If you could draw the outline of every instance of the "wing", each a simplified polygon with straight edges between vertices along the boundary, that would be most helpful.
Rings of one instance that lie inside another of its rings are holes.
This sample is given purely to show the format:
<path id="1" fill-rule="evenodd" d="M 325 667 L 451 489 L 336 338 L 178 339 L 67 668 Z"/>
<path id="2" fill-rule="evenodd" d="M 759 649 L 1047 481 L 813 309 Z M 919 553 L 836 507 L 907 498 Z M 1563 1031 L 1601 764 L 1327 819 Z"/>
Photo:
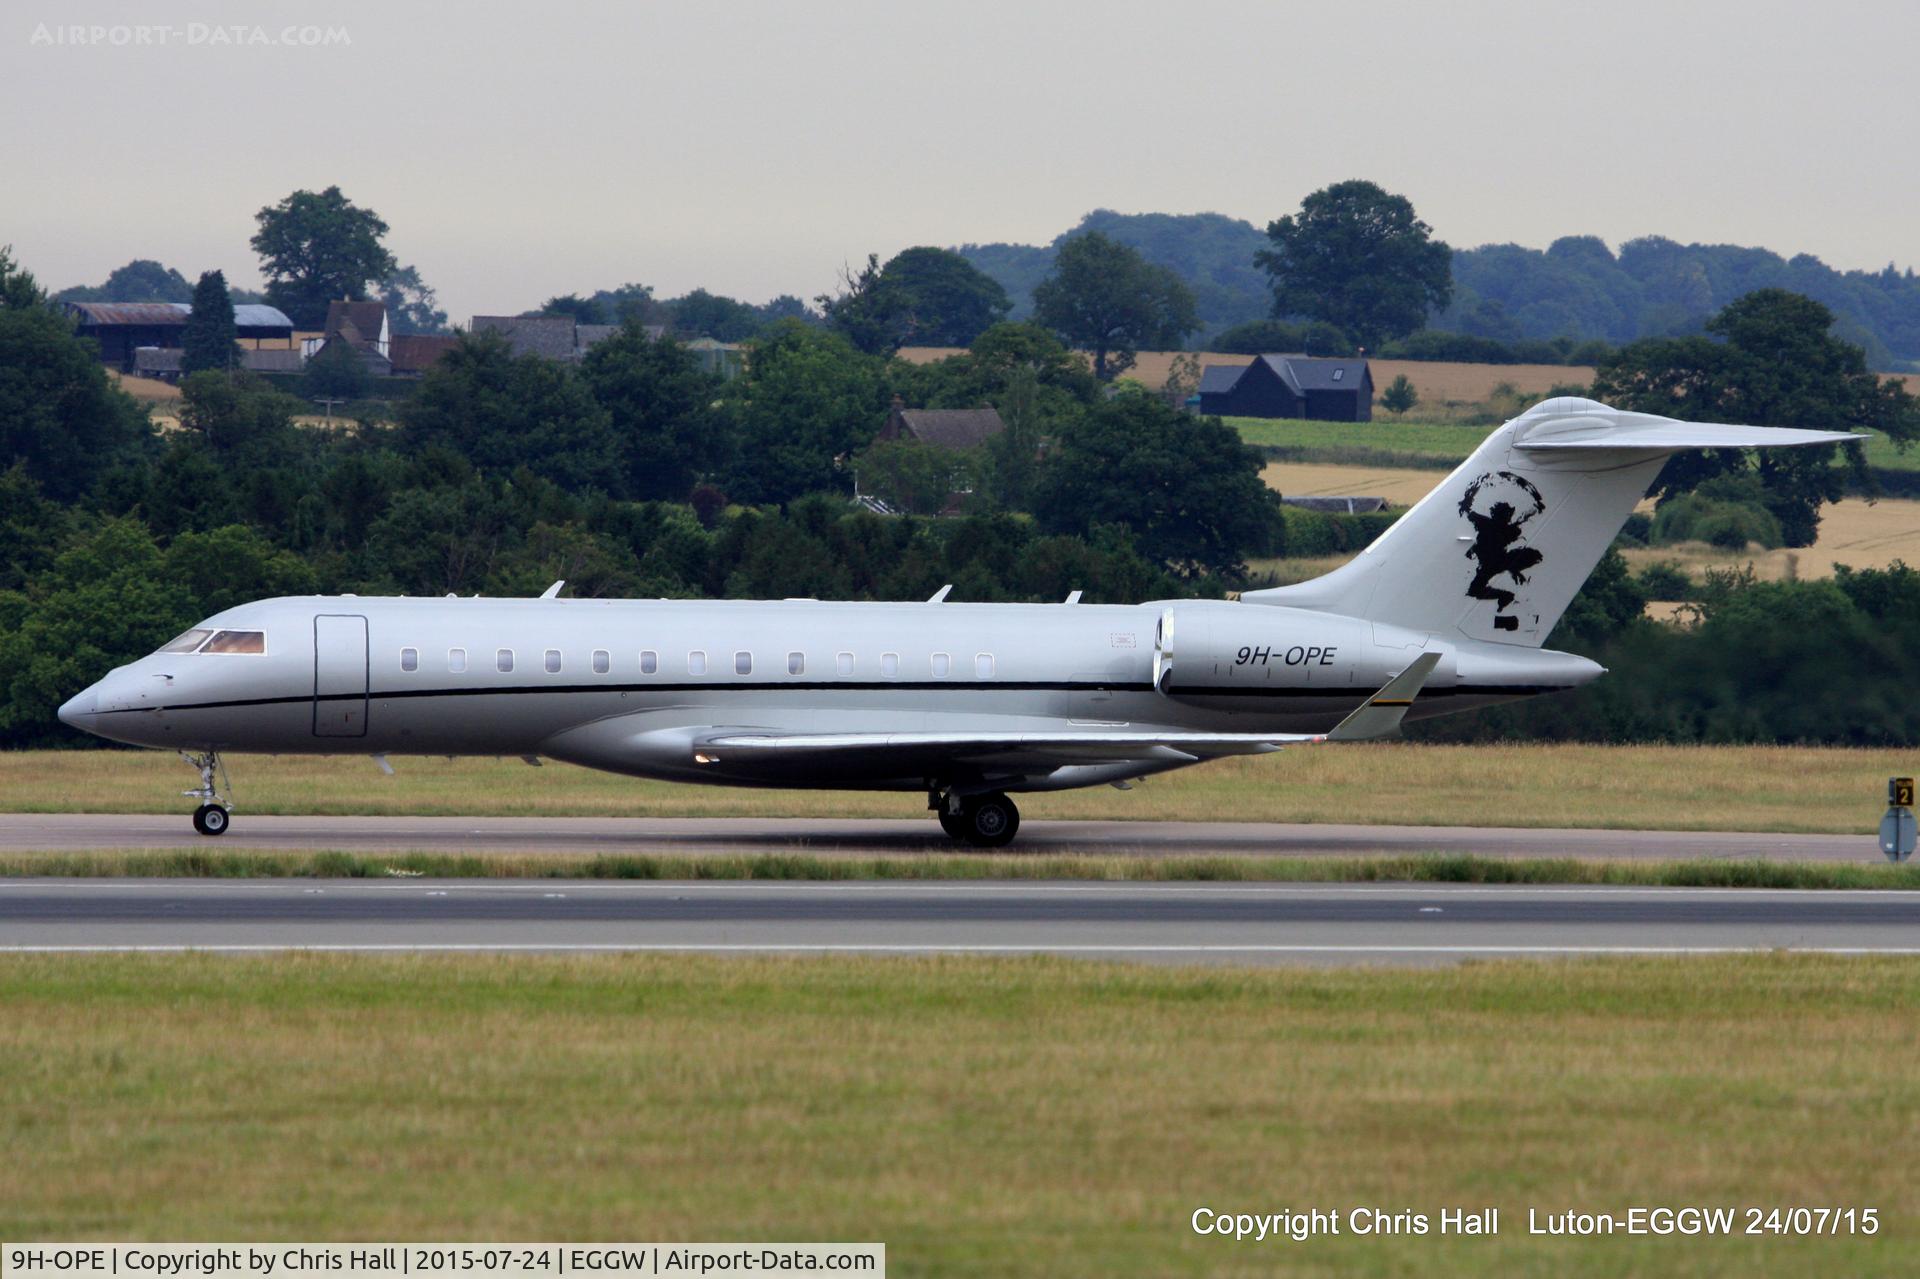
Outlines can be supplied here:
<path id="1" fill-rule="evenodd" d="M 1180 763 L 1228 756 L 1269 753 L 1290 744 L 1371 740 L 1393 734 L 1439 660 L 1439 653 L 1425 653 L 1326 734 L 1223 733 L 1081 730 L 1077 731 L 847 732 L 801 734 L 741 729 L 716 731 L 696 741 L 696 757 L 700 762 L 723 765 L 815 758 L 883 757 L 904 764 L 916 760 L 1008 763 L 1012 758 L 1047 766 L 1134 760 Z"/>

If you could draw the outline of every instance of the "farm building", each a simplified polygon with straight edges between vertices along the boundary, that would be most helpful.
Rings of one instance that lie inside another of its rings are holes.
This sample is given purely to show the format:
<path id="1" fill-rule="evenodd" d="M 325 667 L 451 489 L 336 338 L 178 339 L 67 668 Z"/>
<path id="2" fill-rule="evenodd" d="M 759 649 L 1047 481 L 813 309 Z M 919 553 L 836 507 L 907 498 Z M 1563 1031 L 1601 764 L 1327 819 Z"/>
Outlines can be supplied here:
<path id="1" fill-rule="evenodd" d="M 386 307 L 381 301 L 330 301 L 321 337 L 303 339 L 303 356 L 310 360 L 337 342 L 356 352 L 371 376 L 385 376 L 393 372 L 390 353 L 392 338 Z"/>
<path id="2" fill-rule="evenodd" d="M 981 446 L 1005 429 L 1004 422 L 993 407 L 960 410 L 906 409 L 902 399 L 896 395 L 888 418 L 877 437 L 883 440 L 912 440 L 958 452 Z"/>
<path id="3" fill-rule="evenodd" d="M 471 331 L 476 334 L 491 332 L 501 334 L 515 355 L 534 355 L 555 360 L 574 361 L 580 359 L 592 346 L 619 331 L 616 325 L 579 324 L 570 316 L 476 316 L 472 317 Z M 657 340 L 665 332 L 661 326 L 647 326 L 648 335 Z"/>
<path id="4" fill-rule="evenodd" d="M 69 302 L 62 304 L 76 323 L 76 334 L 96 341 L 103 362 L 124 372 L 134 372 L 139 348 L 180 348 L 191 305 L 184 303 L 149 302 L 143 303 Z M 276 308 L 262 304 L 235 304 L 236 335 L 243 349 L 293 349 L 293 321 Z"/>
<path id="5" fill-rule="evenodd" d="M 438 335 L 403 335 L 391 337 L 389 354 L 392 374 L 396 376 L 413 377 L 424 376 L 425 372 L 458 343 L 458 337 Z"/>
<path id="6" fill-rule="evenodd" d="M 1211 415 L 1344 421 L 1370 421 L 1374 387 L 1367 361 L 1270 354 L 1260 356 L 1245 366 L 1208 365 L 1203 371 L 1199 388 L 1200 412 Z"/>

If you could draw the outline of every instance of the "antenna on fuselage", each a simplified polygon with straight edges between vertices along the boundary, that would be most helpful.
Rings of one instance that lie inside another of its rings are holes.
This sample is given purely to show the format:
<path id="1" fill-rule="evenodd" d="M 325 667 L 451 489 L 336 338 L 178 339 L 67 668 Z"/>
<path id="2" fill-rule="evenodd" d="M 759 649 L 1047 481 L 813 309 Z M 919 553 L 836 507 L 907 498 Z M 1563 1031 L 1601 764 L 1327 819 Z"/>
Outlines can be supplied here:
<path id="1" fill-rule="evenodd" d="M 1079 589 L 1073 589 L 1067 596 L 1063 603 L 1070 605 L 1078 604 L 1082 597 L 1083 591 Z"/>
<path id="2" fill-rule="evenodd" d="M 945 584 L 926 601 L 931 604 L 943 603 L 952 589 L 952 584 Z"/>
<path id="3" fill-rule="evenodd" d="M 557 598 L 559 593 L 565 584 L 565 578 L 556 581 L 538 597 L 543 600 L 549 600 Z"/>

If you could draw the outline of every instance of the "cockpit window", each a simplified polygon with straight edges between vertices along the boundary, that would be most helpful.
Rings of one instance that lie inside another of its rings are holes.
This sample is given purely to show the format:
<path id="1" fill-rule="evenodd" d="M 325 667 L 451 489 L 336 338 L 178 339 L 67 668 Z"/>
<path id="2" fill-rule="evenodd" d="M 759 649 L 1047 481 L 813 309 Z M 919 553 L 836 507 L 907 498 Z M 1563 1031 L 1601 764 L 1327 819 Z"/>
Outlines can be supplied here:
<path id="1" fill-rule="evenodd" d="M 201 652 L 212 654 L 263 654 L 265 650 L 264 631 L 223 630 L 218 632 Z"/>
<path id="2" fill-rule="evenodd" d="M 159 649 L 159 653 L 191 653 L 196 651 L 213 632 L 205 628 L 194 628 L 183 633 Z"/>

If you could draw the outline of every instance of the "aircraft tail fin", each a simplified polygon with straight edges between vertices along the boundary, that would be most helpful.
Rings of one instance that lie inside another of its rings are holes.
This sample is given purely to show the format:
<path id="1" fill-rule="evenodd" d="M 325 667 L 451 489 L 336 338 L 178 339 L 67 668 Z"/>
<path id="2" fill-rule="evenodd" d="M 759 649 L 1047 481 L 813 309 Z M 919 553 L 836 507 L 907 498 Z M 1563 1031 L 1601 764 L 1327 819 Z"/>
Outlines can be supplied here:
<path id="1" fill-rule="evenodd" d="M 1353 560 L 1321 578 L 1292 586 L 1245 592 L 1242 601 L 1332 612 L 1430 633 L 1535 647 L 1541 645 L 1671 453 L 1687 449 L 1826 445 L 1861 438 L 1847 433 L 1694 423 L 1617 410 L 1587 398 L 1561 397 L 1542 402 L 1492 433 L 1471 457 Z"/>

